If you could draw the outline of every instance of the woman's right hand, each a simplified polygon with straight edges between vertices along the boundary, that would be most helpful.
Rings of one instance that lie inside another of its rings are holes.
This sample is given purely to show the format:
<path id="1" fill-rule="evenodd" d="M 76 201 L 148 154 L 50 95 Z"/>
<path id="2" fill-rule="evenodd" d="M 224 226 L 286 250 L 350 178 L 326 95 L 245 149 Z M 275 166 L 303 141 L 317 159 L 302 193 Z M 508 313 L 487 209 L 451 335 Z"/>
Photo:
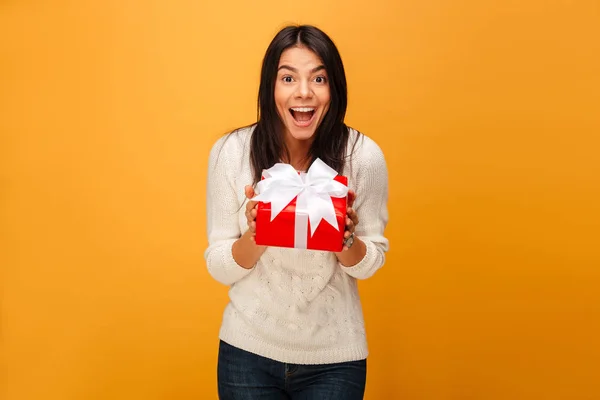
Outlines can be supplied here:
<path id="1" fill-rule="evenodd" d="M 256 231 L 256 224 L 255 220 L 257 215 L 257 206 L 258 202 L 250 200 L 255 196 L 254 189 L 250 186 L 245 186 L 245 195 L 248 200 L 245 213 L 248 224 L 248 230 L 237 240 L 233 243 L 232 250 L 233 257 L 237 264 L 244 268 L 249 269 L 253 268 L 262 255 L 266 251 L 267 246 L 256 245 L 255 239 Z"/>
<path id="2" fill-rule="evenodd" d="M 256 221 L 255 221 L 257 214 L 257 208 L 258 202 L 250 200 L 256 195 L 254 190 L 252 186 L 248 185 L 245 188 L 245 194 L 247 199 L 249 200 L 246 205 L 246 210 L 245 214 L 247 219 L 248 228 L 251 233 L 251 240 L 255 243 L 256 229 Z"/>

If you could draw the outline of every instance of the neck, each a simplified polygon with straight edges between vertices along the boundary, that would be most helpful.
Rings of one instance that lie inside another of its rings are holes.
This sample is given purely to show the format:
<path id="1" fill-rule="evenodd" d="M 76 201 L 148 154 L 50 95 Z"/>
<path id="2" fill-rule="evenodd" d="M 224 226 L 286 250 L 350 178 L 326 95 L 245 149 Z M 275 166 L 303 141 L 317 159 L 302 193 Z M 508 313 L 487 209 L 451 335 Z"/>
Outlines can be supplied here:
<path id="1" fill-rule="evenodd" d="M 309 156 L 309 150 L 313 140 L 297 140 L 292 137 L 288 134 L 285 141 L 286 146 L 289 153 L 289 159 L 284 161 L 289 164 L 293 166 L 296 170 L 301 171 L 305 171 L 308 167 L 310 161 Z"/>

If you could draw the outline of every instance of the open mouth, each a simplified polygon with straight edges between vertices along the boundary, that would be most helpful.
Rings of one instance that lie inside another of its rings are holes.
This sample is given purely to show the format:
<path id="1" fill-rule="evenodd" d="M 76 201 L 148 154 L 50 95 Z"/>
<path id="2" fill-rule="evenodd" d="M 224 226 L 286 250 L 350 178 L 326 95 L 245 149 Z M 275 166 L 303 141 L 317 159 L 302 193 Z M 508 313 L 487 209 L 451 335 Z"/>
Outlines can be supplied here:
<path id="1" fill-rule="evenodd" d="M 294 107 L 289 109 L 291 115 L 294 120 L 298 125 L 303 126 L 307 126 L 311 123 L 315 113 L 315 108 L 311 107 Z"/>

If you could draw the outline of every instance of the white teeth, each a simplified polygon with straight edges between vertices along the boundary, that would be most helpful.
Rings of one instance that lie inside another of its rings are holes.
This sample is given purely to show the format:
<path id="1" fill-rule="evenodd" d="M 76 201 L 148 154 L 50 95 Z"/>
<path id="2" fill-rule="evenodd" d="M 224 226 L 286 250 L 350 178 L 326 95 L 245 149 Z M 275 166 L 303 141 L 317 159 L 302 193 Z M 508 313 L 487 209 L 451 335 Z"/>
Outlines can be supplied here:
<path id="1" fill-rule="evenodd" d="M 296 107 L 294 108 L 290 108 L 294 111 L 299 112 L 309 112 L 314 111 L 314 108 L 308 107 Z"/>

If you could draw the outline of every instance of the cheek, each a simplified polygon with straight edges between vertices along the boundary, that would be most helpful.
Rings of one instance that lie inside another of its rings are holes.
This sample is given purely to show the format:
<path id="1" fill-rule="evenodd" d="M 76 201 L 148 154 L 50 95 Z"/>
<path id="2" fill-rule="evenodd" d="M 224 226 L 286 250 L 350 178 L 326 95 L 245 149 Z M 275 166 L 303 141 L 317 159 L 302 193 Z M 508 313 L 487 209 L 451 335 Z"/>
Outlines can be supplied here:
<path id="1" fill-rule="evenodd" d="M 330 107 L 330 98 L 326 98 L 328 99 L 322 99 L 324 100 L 320 103 L 323 105 L 323 109 L 322 116 L 324 116 L 328 111 Z"/>
<path id="2" fill-rule="evenodd" d="M 286 107 L 288 96 L 285 89 L 280 86 L 276 85 L 274 93 L 274 98 L 276 106 L 278 109 L 282 109 Z"/>
<path id="3" fill-rule="evenodd" d="M 323 90 L 319 97 L 320 103 L 327 109 L 329 106 L 331 100 L 329 88 Z"/>
<path id="4" fill-rule="evenodd" d="M 275 87 L 274 94 L 274 98 L 277 105 L 281 102 L 282 95 L 281 93 L 281 89 L 277 84 Z"/>

